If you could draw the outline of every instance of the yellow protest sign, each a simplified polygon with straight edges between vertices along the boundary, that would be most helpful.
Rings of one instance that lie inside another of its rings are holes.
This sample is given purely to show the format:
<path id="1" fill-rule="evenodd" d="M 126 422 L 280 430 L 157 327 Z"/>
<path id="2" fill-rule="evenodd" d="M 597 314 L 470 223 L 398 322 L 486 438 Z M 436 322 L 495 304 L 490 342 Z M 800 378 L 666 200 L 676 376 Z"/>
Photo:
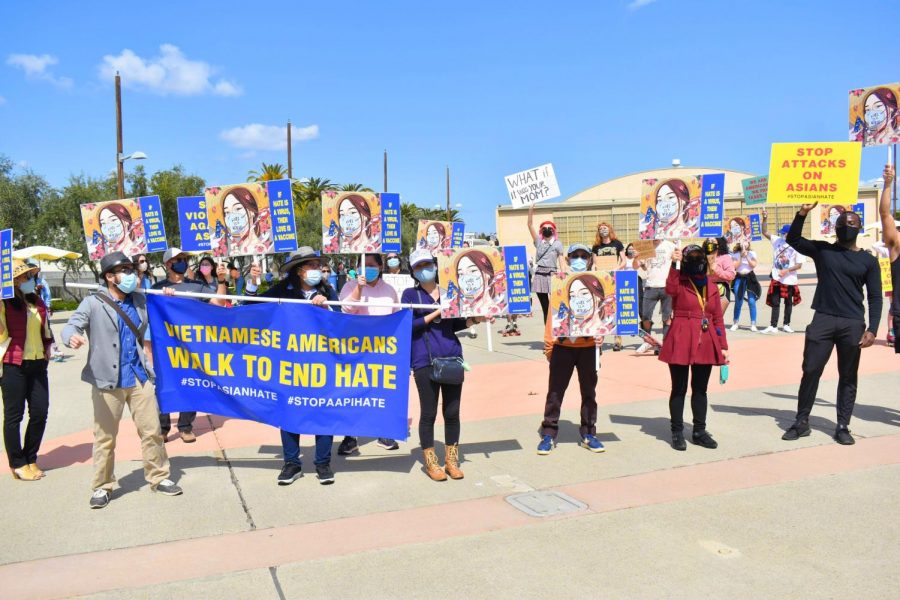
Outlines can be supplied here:
<path id="1" fill-rule="evenodd" d="M 878 258 L 881 273 L 882 289 L 883 292 L 892 292 L 891 262 L 889 258 Z"/>
<path id="2" fill-rule="evenodd" d="M 857 142 L 812 142 L 808 143 L 777 143 L 772 145 L 770 164 L 767 203 L 783 203 L 800 204 L 823 202 L 831 204 L 852 203 L 856 201 L 858 193 L 861 153 L 861 144 Z"/>

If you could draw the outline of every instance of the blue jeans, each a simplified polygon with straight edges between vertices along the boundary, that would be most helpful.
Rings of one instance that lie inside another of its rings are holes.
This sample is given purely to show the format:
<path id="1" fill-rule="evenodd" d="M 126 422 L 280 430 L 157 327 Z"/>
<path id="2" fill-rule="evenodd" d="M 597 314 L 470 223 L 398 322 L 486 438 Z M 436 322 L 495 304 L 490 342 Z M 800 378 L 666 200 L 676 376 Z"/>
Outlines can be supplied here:
<path id="1" fill-rule="evenodd" d="M 739 323 L 745 292 L 749 306 L 751 322 L 754 325 L 757 321 L 757 316 L 756 299 L 755 295 L 747 291 L 747 279 L 743 277 L 737 277 L 734 282 L 733 290 L 735 295 L 734 308 L 734 323 Z"/>
<path id="2" fill-rule="evenodd" d="M 300 444 L 299 446 L 300 435 L 283 430 L 280 429 L 285 463 L 301 464 L 300 455 Z M 318 465 L 330 463 L 331 457 L 331 450 L 333 442 L 333 436 L 329 435 L 315 435 L 315 455 L 314 464 Z"/>

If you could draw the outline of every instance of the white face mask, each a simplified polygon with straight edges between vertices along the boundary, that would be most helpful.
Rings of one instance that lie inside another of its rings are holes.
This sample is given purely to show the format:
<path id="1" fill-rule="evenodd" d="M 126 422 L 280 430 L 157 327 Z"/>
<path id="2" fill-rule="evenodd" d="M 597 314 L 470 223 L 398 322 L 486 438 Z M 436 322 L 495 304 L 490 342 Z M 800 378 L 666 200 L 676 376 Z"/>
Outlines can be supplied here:
<path id="1" fill-rule="evenodd" d="M 737 238 L 741 236 L 742 231 L 741 227 L 736 223 L 733 223 L 731 227 L 731 232 L 733 237 Z"/>
<path id="2" fill-rule="evenodd" d="M 599 229 L 601 237 L 607 237 L 609 234 L 609 230 L 606 228 L 604 227 Z"/>
<path id="3" fill-rule="evenodd" d="M 426 241 L 427 245 L 433 247 L 438 245 L 440 240 L 439 235 L 434 231 L 430 231 L 426 237 Z"/>
<path id="4" fill-rule="evenodd" d="M 344 215 L 346 216 L 341 216 L 339 220 L 341 229 L 345 233 L 353 233 L 359 230 L 361 226 L 361 217 L 354 215 Z"/>
<path id="5" fill-rule="evenodd" d="M 233 212 L 225 216 L 226 224 L 231 234 L 234 235 L 241 234 L 247 228 L 249 221 L 245 213 L 243 212 Z"/>
<path id="6" fill-rule="evenodd" d="M 573 314 L 579 317 L 584 317 L 590 314 L 593 309 L 593 302 L 591 297 L 576 297 L 570 299 L 570 303 Z"/>
<path id="7" fill-rule="evenodd" d="M 121 222 L 118 219 L 101 225 L 101 232 L 107 241 L 114 242 L 120 240 L 124 235 L 124 228 Z"/>
<path id="8" fill-rule="evenodd" d="M 664 197 L 657 202 L 657 212 L 660 220 L 665 221 L 671 220 L 677 212 L 677 200 L 666 198 Z"/>
<path id="9" fill-rule="evenodd" d="M 463 293 L 467 296 L 476 296 L 483 288 L 484 283 L 481 274 L 471 273 L 469 274 L 460 275 L 458 279 L 459 285 Z"/>
<path id="10" fill-rule="evenodd" d="M 867 110 L 865 114 L 865 119 L 868 127 L 873 128 L 879 128 L 886 120 L 886 111 L 882 109 Z"/>

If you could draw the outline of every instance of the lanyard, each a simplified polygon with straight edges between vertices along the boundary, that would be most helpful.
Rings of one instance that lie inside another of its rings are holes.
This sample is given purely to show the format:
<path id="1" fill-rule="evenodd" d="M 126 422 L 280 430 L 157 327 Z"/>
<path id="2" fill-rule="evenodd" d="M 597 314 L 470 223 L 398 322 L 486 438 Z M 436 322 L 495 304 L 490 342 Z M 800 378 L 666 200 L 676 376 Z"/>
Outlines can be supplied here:
<path id="1" fill-rule="evenodd" d="M 701 295 L 700 291 L 692 280 L 690 282 L 693 289 L 697 297 L 699 303 L 701 307 L 701 311 L 705 314 L 706 300 L 705 295 Z M 703 286 L 704 292 L 705 292 L 707 286 Z"/>

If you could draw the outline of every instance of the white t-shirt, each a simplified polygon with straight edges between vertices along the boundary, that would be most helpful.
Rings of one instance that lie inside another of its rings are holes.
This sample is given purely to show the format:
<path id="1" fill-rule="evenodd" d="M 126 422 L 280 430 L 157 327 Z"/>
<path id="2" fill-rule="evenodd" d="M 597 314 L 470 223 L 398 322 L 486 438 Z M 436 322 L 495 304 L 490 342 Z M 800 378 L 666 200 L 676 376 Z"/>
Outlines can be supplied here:
<path id="1" fill-rule="evenodd" d="M 645 287 L 660 288 L 664 288 L 666 283 L 672 259 L 672 255 L 676 247 L 671 241 L 663 240 L 656 248 L 654 257 L 646 261 L 647 275 L 645 279 Z"/>
<path id="2" fill-rule="evenodd" d="M 797 271 L 791 271 L 783 277 L 779 275 L 778 271 L 789 269 L 805 262 L 805 256 L 799 253 L 792 247 L 786 243 L 785 239 L 779 236 L 772 235 L 770 239 L 773 247 L 773 265 L 771 277 L 782 284 L 791 286 L 799 283 Z"/>
<path id="3" fill-rule="evenodd" d="M 739 251 L 731 254 L 733 261 L 740 261 L 736 268 L 737 275 L 746 275 L 753 271 L 753 267 L 751 267 L 749 261 L 751 260 L 756 260 L 756 255 L 754 251 L 750 250 L 745 257 Z"/>

